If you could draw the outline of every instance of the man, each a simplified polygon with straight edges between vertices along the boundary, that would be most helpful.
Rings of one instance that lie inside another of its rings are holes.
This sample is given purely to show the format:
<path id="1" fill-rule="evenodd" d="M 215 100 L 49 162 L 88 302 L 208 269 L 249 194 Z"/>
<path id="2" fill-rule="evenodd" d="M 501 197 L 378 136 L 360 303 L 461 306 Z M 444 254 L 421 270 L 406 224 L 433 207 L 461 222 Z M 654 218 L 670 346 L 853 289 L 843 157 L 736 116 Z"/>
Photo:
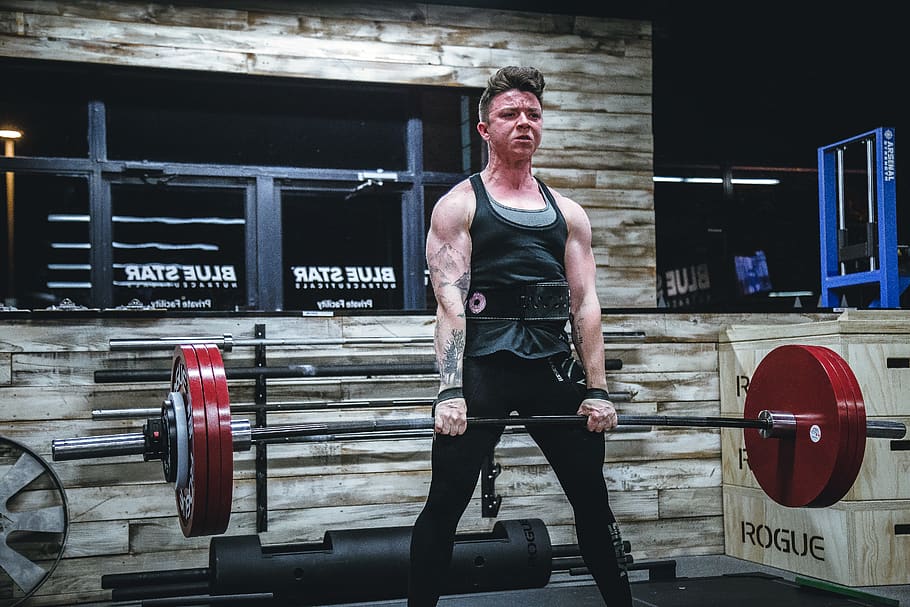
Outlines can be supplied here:
<path id="1" fill-rule="evenodd" d="M 483 460 L 498 441 L 503 428 L 469 425 L 467 417 L 504 417 L 514 411 L 523 416 L 580 414 L 588 420 L 575 426 L 538 426 L 527 429 L 553 468 L 573 508 L 580 551 L 609 607 L 631 606 L 628 578 L 620 559 L 622 544 L 603 478 L 604 432 L 617 426 L 617 415 L 606 390 L 600 304 L 595 289 L 595 264 L 590 223 L 584 210 L 575 202 L 550 189 L 532 176 L 532 158 L 541 143 L 543 76 L 536 68 L 511 66 L 500 69 L 490 79 L 480 101 L 478 131 L 488 146 L 489 160 L 482 172 L 456 185 L 435 206 L 427 239 L 427 261 L 437 304 L 435 347 L 440 374 L 440 391 L 434 406 L 435 434 L 432 450 L 432 478 L 427 501 L 413 528 L 408 606 L 433 607 L 444 589 L 458 523 L 472 496 Z M 585 372 L 585 386 L 576 383 L 570 341 L 564 329 L 570 320 L 571 339 Z"/>

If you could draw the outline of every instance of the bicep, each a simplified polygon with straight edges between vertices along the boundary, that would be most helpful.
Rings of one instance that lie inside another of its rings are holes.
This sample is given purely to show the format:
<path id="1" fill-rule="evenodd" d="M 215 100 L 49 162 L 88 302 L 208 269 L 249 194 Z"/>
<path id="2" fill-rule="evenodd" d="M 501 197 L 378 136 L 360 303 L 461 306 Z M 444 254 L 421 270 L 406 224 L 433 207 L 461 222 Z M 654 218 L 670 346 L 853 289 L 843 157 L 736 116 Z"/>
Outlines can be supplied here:
<path id="1" fill-rule="evenodd" d="M 577 295 L 582 300 L 586 294 L 594 292 L 595 284 L 596 265 L 592 247 L 591 227 L 586 215 L 579 207 L 572 213 L 567 213 L 566 217 L 569 228 L 567 237 L 565 255 L 565 268 L 570 290 L 574 299 Z"/>
<path id="2" fill-rule="evenodd" d="M 462 304 L 467 294 L 470 278 L 471 241 L 464 210 L 457 200 L 442 199 L 437 205 L 432 213 L 430 229 L 427 236 L 426 255 L 430 279 L 439 304 L 455 303 L 452 299 L 460 300 Z"/>

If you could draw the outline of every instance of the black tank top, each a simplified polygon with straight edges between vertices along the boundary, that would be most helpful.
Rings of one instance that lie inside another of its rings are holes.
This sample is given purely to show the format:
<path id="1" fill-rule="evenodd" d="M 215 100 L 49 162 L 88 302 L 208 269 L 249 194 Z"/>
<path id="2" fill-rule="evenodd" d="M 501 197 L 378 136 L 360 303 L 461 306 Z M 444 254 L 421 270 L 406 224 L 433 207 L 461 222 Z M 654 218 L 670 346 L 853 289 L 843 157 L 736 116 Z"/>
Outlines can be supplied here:
<path id="1" fill-rule="evenodd" d="M 540 188 L 548 205 L 555 209 L 555 220 L 545 225 L 535 226 L 522 224 L 511 220 L 495 210 L 479 174 L 473 174 L 470 179 L 476 197 L 476 208 L 470 231 L 472 242 L 470 291 L 513 287 L 542 282 L 565 281 L 564 255 L 568 229 L 565 220 L 548 188 L 539 180 Z M 480 356 L 500 351 L 510 351 L 523 358 L 540 358 L 571 350 L 565 330 L 565 320 L 519 321 L 468 318 L 465 355 Z"/>

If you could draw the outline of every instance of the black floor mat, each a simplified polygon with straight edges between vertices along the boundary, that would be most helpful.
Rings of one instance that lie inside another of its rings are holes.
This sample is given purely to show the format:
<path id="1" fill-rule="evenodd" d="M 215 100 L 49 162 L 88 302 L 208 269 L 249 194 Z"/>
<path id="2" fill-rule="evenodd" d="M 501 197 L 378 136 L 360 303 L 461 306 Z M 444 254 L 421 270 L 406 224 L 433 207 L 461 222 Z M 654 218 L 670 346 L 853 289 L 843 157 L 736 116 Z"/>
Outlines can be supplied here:
<path id="1" fill-rule="evenodd" d="M 898 604 L 895 600 L 882 597 L 855 598 L 829 591 L 802 586 L 779 577 L 762 573 L 743 573 L 708 577 L 685 578 L 663 581 L 639 581 L 632 584 L 634 607 L 879 607 Z M 439 607 L 507 607 L 511 606 L 530 607 L 604 607 L 595 585 L 552 585 L 540 589 L 443 597 Z M 404 606 L 404 602 L 394 601 L 382 604 L 395 607 Z"/>
<path id="2" fill-rule="evenodd" d="M 802 586 L 782 578 L 761 573 L 747 573 L 697 578 L 679 578 L 675 580 L 656 582 L 638 582 L 633 584 L 633 595 L 635 606 L 676 607 L 846 607 L 896 605 L 892 599 L 872 597 L 866 598 L 855 598 L 833 592 Z"/>

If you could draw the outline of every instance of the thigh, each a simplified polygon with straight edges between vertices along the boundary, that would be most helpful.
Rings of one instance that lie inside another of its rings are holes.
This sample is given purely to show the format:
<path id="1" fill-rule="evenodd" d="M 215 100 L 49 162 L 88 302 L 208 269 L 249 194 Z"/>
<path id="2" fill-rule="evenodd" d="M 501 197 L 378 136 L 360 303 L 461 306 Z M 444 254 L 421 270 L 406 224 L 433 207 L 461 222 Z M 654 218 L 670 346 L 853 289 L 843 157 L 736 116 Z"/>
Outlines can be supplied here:
<path id="1" fill-rule="evenodd" d="M 600 493 L 603 486 L 603 467 L 605 447 L 603 434 L 587 430 L 583 416 L 576 425 L 535 426 L 527 430 L 538 445 L 553 469 L 570 499 L 576 494 L 591 491 Z M 583 389 L 560 375 L 547 359 L 528 366 L 527 379 L 528 393 L 521 411 L 521 415 L 555 415 L 568 416 L 575 415 L 583 398 Z"/>

